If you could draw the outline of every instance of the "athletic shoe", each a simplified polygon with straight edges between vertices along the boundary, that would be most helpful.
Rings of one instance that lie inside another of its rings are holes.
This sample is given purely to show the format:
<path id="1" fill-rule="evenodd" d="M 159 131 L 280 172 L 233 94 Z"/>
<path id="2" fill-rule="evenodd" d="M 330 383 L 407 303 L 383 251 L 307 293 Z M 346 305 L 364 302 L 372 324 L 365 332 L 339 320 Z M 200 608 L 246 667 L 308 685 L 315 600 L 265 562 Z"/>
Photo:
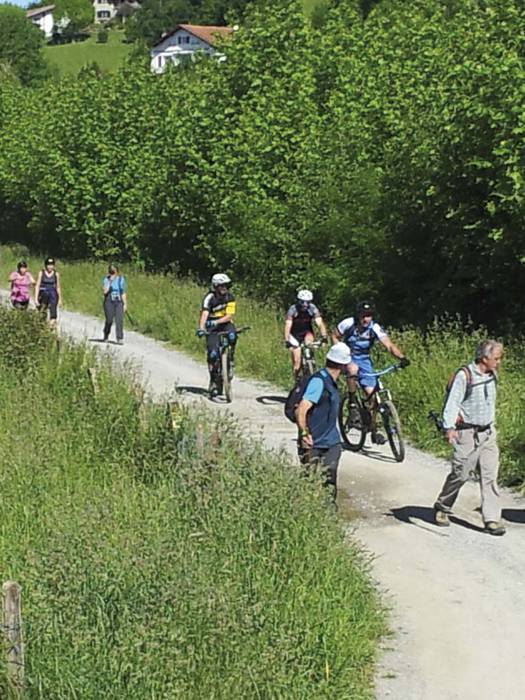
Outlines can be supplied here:
<path id="1" fill-rule="evenodd" d="M 506 532 L 506 528 L 500 523 L 493 521 L 489 521 L 485 523 L 485 531 L 490 534 L 494 536 L 503 536 Z"/>
<path id="2" fill-rule="evenodd" d="M 442 527 L 447 527 L 451 524 L 450 523 L 449 517 L 447 513 L 441 510 L 435 510 L 435 524 Z"/>
<path id="3" fill-rule="evenodd" d="M 386 438 L 381 433 L 373 432 L 372 431 L 371 439 L 372 443 L 378 445 L 384 445 L 386 442 Z"/>

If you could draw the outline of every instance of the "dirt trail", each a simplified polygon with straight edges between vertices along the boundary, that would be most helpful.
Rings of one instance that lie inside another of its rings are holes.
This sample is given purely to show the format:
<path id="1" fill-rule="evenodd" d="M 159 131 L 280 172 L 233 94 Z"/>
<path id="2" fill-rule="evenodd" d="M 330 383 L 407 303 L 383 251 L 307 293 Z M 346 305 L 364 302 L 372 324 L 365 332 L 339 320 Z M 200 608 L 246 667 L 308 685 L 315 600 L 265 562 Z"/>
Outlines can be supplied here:
<path id="1" fill-rule="evenodd" d="M 343 454 L 340 473 L 340 512 L 353 515 L 350 529 L 374 556 L 373 573 L 392 608 L 393 637 L 386 641 L 379 663 L 376 685 L 376 697 L 400 700 L 522 700 L 525 696 L 525 501 L 506 491 L 502 494 L 508 533 L 504 538 L 492 538 L 480 531 L 478 486 L 467 483 L 461 496 L 454 524 L 445 530 L 433 526 L 431 506 L 448 468 L 447 463 L 410 448 L 402 465 L 392 461 L 388 448 L 373 448 L 365 455 Z M 262 437 L 270 448 L 281 447 L 294 454 L 294 427 L 282 418 L 282 391 L 264 383 L 235 379 L 233 404 L 229 406 L 209 402 L 204 394 L 207 381 L 205 366 L 158 342 L 130 331 L 123 347 L 99 346 L 142 367 L 146 387 L 155 395 L 170 393 L 177 385 L 185 399 L 200 402 L 219 411 L 230 411 L 245 423 L 251 434 Z M 101 337 L 101 321 L 66 311 L 61 316 L 61 330 L 78 339 Z"/>

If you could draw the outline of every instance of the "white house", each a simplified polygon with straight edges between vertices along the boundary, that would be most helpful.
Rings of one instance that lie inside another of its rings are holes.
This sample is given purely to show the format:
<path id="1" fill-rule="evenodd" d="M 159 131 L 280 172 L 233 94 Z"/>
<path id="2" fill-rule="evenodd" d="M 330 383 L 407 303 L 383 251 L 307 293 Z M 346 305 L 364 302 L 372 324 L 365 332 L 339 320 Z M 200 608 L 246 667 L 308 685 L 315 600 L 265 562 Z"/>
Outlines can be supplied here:
<path id="1" fill-rule="evenodd" d="M 136 0 L 92 0 L 94 9 L 94 19 L 95 23 L 105 23 L 117 16 L 120 16 L 123 23 L 135 11 L 140 8 L 140 3 Z"/>
<path id="2" fill-rule="evenodd" d="M 201 52 L 209 56 L 214 56 L 221 61 L 223 54 L 219 53 L 216 48 L 218 41 L 232 35 L 234 31 L 232 27 L 179 24 L 176 28 L 165 34 L 153 47 L 150 53 L 151 57 L 151 71 L 155 73 L 163 73 L 168 65 L 177 65 L 186 60 L 191 60 L 195 52 Z"/>
<path id="3" fill-rule="evenodd" d="M 49 5 L 25 11 L 26 13 L 26 17 L 31 20 L 33 24 L 39 27 L 44 33 L 46 38 L 50 38 L 52 36 L 54 23 L 53 14 L 56 5 Z"/>
<path id="4" fill-rule="evenodd" d="M 94 14 L 94 19 L 95 23 L 103 23 L 107 22 L 115 17 L 117 12 L 117 4 L 111 0 L 93 0 Z"/>

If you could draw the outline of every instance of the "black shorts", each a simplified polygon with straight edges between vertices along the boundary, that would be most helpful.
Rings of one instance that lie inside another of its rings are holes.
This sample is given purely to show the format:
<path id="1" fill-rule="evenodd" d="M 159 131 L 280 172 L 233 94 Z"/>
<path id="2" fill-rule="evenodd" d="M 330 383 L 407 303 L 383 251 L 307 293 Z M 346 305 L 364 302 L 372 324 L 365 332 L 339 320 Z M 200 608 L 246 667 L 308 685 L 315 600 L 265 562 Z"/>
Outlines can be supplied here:
<path id="1" fill-rule="evenodd" d="M 307 334 L 314 335 L 313 327 L 302 327 L 298 329 L 294 330 L 293 324 L 290 332 L 291 336 L 296 339 L 299 343 L 303 343 Z"/>
<path id="2" fill-rule="evenodd" d="M 14 309 L 24 310 L 28 308 L 29 302 L 29 300 L 24 301 L 12 300 L 11 302 Z"/>
<path id="3" fill-rule="evenodd" d="M 52 320 L 56 320 L 57 318 L 58 294 L 49 292 L 44 290 L 39 293 L 38 301 L 40 310 L 46 313 L 49 309 L 49 318 Z"/>

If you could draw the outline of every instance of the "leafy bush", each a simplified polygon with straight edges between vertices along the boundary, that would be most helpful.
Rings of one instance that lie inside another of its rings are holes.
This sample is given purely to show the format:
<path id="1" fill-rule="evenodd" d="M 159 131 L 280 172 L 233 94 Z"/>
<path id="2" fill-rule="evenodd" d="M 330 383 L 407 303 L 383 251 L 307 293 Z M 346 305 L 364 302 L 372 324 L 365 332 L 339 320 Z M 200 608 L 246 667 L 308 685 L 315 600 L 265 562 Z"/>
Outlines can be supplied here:
<path id="1" fill-rule="evenodd" d="M 226 62 L 199 60 L 186 71 L 151 76 L 148 57 L 133 62 L 115 76 L 102 77 L 86 71 L 79 79 L 28 91 L 5 80 L 0 86 L 0 207 L 3 228 L 41 248 L 45 245 L 72 256 L 121 257 L 140 261 L 152 269 L 173 266 L 202 278 L 220 266 L 244 280 L 256 296 L 281 303 L 300 285 L 311 286 L 328 310 L 338 316 L 361 295 L 373 295 L 392 321 L 425 326 L 436 316 L 455 313 L 501 331 L 502 307 L 509 327 L 525 320 L 522 306 L 508 301 L 525 293 L 523 235 L 523 64 L 519 39 L 525 30 L 525 15 L 518 0 L 470 0 L 460 3 L 433 0 L 323 3 L 313 27 L 299 0 L 250 4 L 241 27 L 225 45 Z"/>
<path id="2" fill-rule="evenodd" d="M 108 41 L 108 30 L 104 28 L 101 28 L 97 33 L 97 43 L 107 43 Z"/>

